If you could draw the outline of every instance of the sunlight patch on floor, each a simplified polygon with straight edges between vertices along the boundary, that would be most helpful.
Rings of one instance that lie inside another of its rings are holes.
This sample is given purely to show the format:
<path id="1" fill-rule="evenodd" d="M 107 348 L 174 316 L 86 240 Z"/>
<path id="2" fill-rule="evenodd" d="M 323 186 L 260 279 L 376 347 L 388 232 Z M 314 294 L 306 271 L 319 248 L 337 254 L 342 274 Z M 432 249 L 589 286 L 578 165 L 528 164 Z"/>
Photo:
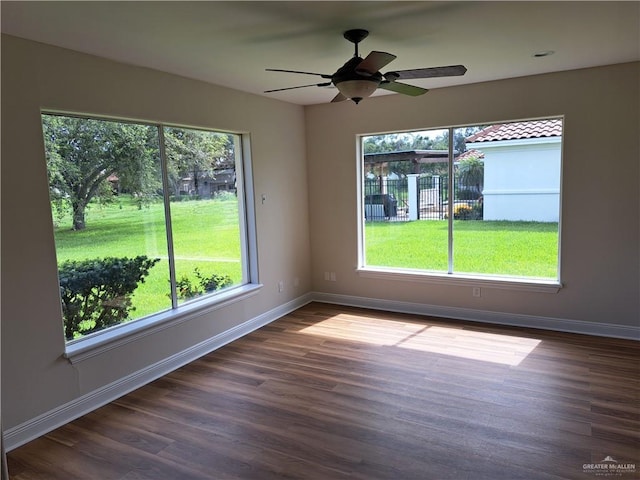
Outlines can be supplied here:
<path id="1" fill-rule="evenodd" d="M 536 339 L 509 335 L 488 333 L 450 327 L 435 326 L 391 320 L 373 319 L 341 314 L 302 329 L 301 333 L 324 336 L 339 339 L 367 343 L 382 346 L 392 346 L 411 349 L 474 360 L 517 366 L 533 351 L 541 341 Z"/>

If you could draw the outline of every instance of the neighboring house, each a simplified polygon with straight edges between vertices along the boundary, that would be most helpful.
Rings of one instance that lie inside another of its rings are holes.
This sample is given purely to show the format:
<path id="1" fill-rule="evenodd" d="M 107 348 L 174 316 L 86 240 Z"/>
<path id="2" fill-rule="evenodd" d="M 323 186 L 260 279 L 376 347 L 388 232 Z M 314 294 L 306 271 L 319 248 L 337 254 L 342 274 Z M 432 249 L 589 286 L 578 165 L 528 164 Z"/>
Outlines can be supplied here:
<path id="1" fill-rule="evenodd" d="M 552 120 L 520 122 L 493 125 L 467 138 L 467 148 L 481 151 L 484 155 L 483 220 L 501 220 L 555 222 L 559 221 L 562 123 L 561 118 Z"/>
<path id="2" fill-rule="evenodd" d="M 235 193 L 236 189 L 236 178 L 235 169 L 232 168 L 216 169 L 213 176 L 201 174 L 198 178 L 197 188 L 193 176 L 188 176 L 181 179 L 180 188 L 180 195 L 198 195 L 203 198 L 210 198 L 220 192 L 229 191 Z"/>
<path id="3" fill-rule="evenodd" d="M 202 198 L 210 198 L 221 192 L 230 191 L 236 194 L 236 174 L 234 168 L 215 169 L 213 176 L 206 174 L 198 176 L 198 183 L 197 188 L 193 176 L 187 176 L 180 179 L 179 184 L 179 195 L 198 195 Z M 110 183 L 114 192 L 120 192 L 120 182 L 117 174 L 112 174 L 106 179 Z"/>

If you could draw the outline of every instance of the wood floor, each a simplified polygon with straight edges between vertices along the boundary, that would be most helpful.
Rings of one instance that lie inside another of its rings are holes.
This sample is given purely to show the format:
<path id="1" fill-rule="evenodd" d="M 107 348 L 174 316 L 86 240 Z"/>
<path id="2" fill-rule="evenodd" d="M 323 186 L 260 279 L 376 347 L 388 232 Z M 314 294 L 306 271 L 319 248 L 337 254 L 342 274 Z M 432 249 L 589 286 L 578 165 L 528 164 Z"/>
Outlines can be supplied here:
<path id="1" fill-rule="evenodd" d="M 312 303 L 285 317 L 47 435 L 9 453 L 8 460 L 12 480 L 102 480 L 275 479 L 362 480 L 461 479 L 479 480 L 598 479 L 605 473 L 624 480 L 640 478 L 640 361 L 638 342 L 476 324 Z"/>

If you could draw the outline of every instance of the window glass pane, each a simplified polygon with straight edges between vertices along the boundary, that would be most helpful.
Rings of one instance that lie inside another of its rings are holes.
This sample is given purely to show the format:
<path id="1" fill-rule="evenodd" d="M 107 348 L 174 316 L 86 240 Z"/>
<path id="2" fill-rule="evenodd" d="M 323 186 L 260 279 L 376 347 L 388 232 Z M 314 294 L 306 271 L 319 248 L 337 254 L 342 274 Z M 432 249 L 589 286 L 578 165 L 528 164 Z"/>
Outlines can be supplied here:
<path id="1" fill-rule="evenodd" d="M 454 252 L 454 272 L 554 279 L 558 278 L 558 255 L 562 129 L 562 119 L 545 120 L 507 123 L 472 129 L 455 129 L 455 137 L 465 139 L 463 152 L 456 160 L 455 165 Z"/>
<path id="2" fill-rule="evenodd" d="M 239 150 L 239 138 L 235 135 L 182 128 L 164 128 L 170 195 L 170 205 L 177 287 L 177 295 L 179 303 L 207 294 L 244 283 L 242 262 L 241 217 L 237 192 L 236 175 L 241 158 Z"/>
<path id="3" fill-rule="evenodd" d="M 442 129 L 425 131 L 363 137 L 363 189 L 365 264 L 369 266 L 414 269 L 442 272 L 448 271 L 448 224 L 445 217 L 448 198 L 448 130 Z"/>
<path id="4" fill-rule="evenodd" d="M 559 280 L 558 262 L 562 139 L 562 118 L 550 119 L 362 137 L 362 206 L 364 220 L 361 259 L 362 266 L 414 269 L 424 271 Z M 453 165 L 449 164 L 449 134 L 453 137 Z"/>
<path id="5" fill-rule="evenodd" d="M 65 336 L 70 340 L 171 307 L 167 246 L 162 197 L 162 187 L 157 128 L 153 126 L 55 115 L 42 115 L 59 276 Z"/>
<path id="6" fill-rule="evenodd" d="M 42 120 L 59 277 L 63 321 L 66 339 L 72 341 L 117 325 L 171 309 L 187 301 L 249 282 L 243 181 L 243 167 L 240 136 L 225 133 L 49 114 L 42 114 Z"/>

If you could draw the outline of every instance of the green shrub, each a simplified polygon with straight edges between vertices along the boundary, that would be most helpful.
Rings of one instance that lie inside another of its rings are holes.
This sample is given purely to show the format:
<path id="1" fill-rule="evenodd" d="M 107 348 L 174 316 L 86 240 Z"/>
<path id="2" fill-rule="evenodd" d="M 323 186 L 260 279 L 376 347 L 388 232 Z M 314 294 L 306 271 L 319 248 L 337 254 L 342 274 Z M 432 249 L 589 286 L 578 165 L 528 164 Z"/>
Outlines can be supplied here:
<path id="1" fill-rule="evenodd" d="M 185 299 L 192 298 L 201 294 L 201 292 L 198 288 L 198 286 L 193 284 L 191 280 L 184 274 L 180 279 L 176 281 L 176 289 L 178 298 Z M 167 295 L 171 298 L 171 292 Z"/>
<path id="2" fill-rule="evenodd" d="M 232 200 L 237 201 L 237 195 L 235 191 L 233 190 L 221 190 L 223 191 L 219 191 L 215 192 L 214 197 L 216 200 L 225 201 Z"/>
<path id="3" fill-rule="evenodd" d="M 459 220 L 483 220 L 483 205 L 482 200 L 472 205 L 464 204 L 456 204 L 454 207 L 454 219 Z M 444 218 L 447 219 L 449 214 L 445 213 Z"/>
<path id="4" fill-rule="evenodd" d="M 203 275 L 196 266 L 194 273 L 197 279 L 195 283 L 184 274 L 176 283 L 178 297 L 185 300 L 221 289 L 232 285 L 233 281 L 230 276 L 226 275 L 213 274 L 208 276 Z"/>
<path id="5" fill-rule="evenodd" d="M 458 204 L 454 206 L 454 219 L 465 220 L 470 219 L 472 212 L 472 207 L 468 205 L 464 204 Z"/>
<path id="6" fill-rule="evenodd" d="M 475 220 L 483 220 L 483 203 L 481 198 L 480 201 L 473 205 L 470 219 Z"/>
<path id="7" fill-rule="evenodd" d="M 131 298 L 139 283 L 143 282 L 149 271 L 160 259 L 150 259 L 144 255 L 133 258 L 116 258 L 112 257 L 75 261 L 67 261 L 59 265 L 59 278 L 65 336 L 69 340 L 121 323 L 129 317 L 129 313 L 133 310 Z"/>

